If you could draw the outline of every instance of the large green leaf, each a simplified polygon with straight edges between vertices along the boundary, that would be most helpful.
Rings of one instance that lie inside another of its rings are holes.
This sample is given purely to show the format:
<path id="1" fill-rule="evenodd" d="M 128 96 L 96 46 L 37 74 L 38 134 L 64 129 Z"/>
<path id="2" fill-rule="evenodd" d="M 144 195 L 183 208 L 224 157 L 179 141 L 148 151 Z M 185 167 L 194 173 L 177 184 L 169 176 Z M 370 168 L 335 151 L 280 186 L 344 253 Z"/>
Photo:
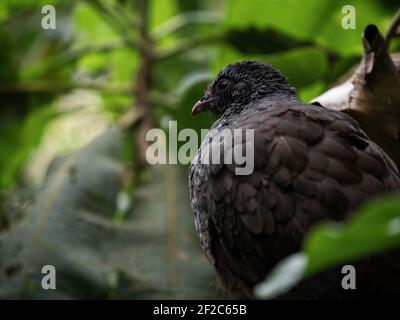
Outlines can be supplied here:
<path id="1" fill-rule="evenodd" d="M 74 8 L 74 12 L 72 17 L 75 27 L 80 31 L 76 33 L 75 44 L 77 47 L 84 46 L 89 44 L 94 45 L 98 45 L 118 40 L 119 38 L 118 34 L 105 22 L 103 17 L 99 14 L 100 13 L 87 3 L 84 1 L 77 4 Z"/>
<path id="2" fill-rule="evenodd" d="M 399 195 L 394 195 L 375 200 L 366 205 L 345 225 L 332 223 L 320 227 L 311 232 L 304 245 L 304 249 L 310 257 L 307 268 L 307 274 L 313 274 L 321 270 L 330 266 L 340 264 L 341 262 L 353 260 L 368 255 L 391 249 L 400 245 L 400 204 Z"/>
<path id="3" fill-rule="evenodd" d="M 116 159 L 120 145 L 120 133 L 115 129 L 111 129 L 85 148 L 67 157 L 61 158 L 54 162 L 50 168 L 47 179 L 43 186 L 37 190 L 32 191 L 33 197 L 21 219 L 11 221 L 12 228 L 0 234 L 0 270 L 0 296 L 5 297 L 56 298 L 103 297 L 107 295 L 111 270 L 101 259 L 100 242 L 108 238 L 107 226 L 101 223 L 101 214 L 112 213 L 116 195 L 120 189 L 122 168 Z M 57 290 L 41 290 L 41 267 L 48 264 L 54 266 L 57 271 Z"/>
<path id="4" fill-rule="evenodd" d="M 177 120 L 178 130 L 189 128 L 195 129 L 200 137 L 201 129 L 209 129 L 215 120 L 215 116 L 210 113 L 201 113 L 194 118 L 191 114 L 191 110 L 195 102 L 199 100 L 203 95 L 208 83 L 211 81 L 211 77 L 209 73 L 198 71 L 199 72 L 194 72 L 184 79 L 178 88 L 177 93 L 179 97 L 178 108 L 171 113 L 171 120 Z"/>
<path id="5" fill-rule="evenodd" d="M 176 0 L 153 0 L 149 2 L 149 11 L 150 28 L 152 29 L 158 26 L 162 23 L 166 21 L 170 18 L 177 13 L 177 9 L 178 9 Z"/>
<path id="6" fill-rule="evenodd" d="M 261 29 L 266 29 L 270 28 L 278 30 L 291 36 L 303 40 L 311 40 L 326 48 L 342 54 L 350 54 L 361 53 L 362 49 L 360 39 L 362 30 L 370 23 L 376 24 L 380 29 L 384 29 L 393 13 L 386 9 L 382 2 L 370 0 L 357 0 L 349 2 L 344 0 L 327 0 L 322 2 L 317 0 L 307 0 L 303 1 L 289 0 L 252 0 L 246 1 L 232 0 L 228 2 L 228 9 L 225 23 L 228 28 L 235 28 L 244 29 L 254 26 Z M 349 4 L 353 5 L 356 10 L 356 29 L 343 29 L 341 23 L 343 16 L 342 11 L 342 7 Z"/>
<path id="7" fill-rule="evenodd" d="M 123 47 L 121 43 L 120 35 L 107 24 L 96 9 L 84 2 L 77 5 L 74 10 L 74 19 L 75 27 L 80 31 L 76 35 L 73 45 L 78 52 L 84 48 L 87 53 L 79 57 L 78 64 L 78 68 L 84 71 L 93 73 L 106 72 L 110 73 L 110 84 L 127 84 L 132 80 L 132 76 L 137 66 L 137 52 Z M 115 46 L 115 50 L 110 50 L 106 52 L 102 52 L 101 47 L 111 47 Z"/>
<path id="8" fill-rule="evenodd" d="M 243 60 L 258 60 L 272 65 L 280 70 L 288 79 L 291 84 L 297 87 L 307 86 L 314 83 L 315 81 L 319 81 L 324 77 L 328 70 L 328 65 L 326 53 L 320 49 L 312 47 L 301 47 L 277 54 L 261 55 L 252 55 L 242 54 L 229 46 L 223 46 L 215 62 L 214 69 L 214 74 L 227 65 L 227 64 Z"/>
<path id="9" fill-rule="evenodd" d="M 347 262 L 351 262 L 360 258 L 386 251 L 400 246 L 400 202 L 399 195 L 395 194 L 374 200 L 365 205 L 345 223 L 328 222 L 316 227 L 308 234 L 303 247 L 304 252 L 289 257 L 276 266 L 264 282 L 257 287 L 256 292 L 260 298 L 271 298 L 294 286 L 300 281 L 325 269 Z M 284 271 L 290 269 L 293 274 L 290 278 Z M 302 256 L 300 260 L 295 257 Z"/>
<path id="10" fill-rule="evenodd" d="M 121 148 L 121 132 L 116 128 L 111 128 L 83 148 L 68 156 L 56 159 L 50 167 L 46 181 L 40 188 L 31 191 L 32 197 L 28 200 L 24 210 L 18 207 L 23 213 L 10 212 L 12 227 L 0 233 L 0 297 L 5 298 L 125 298 L 133 299 L 144 298 L 216 298 L 215 287 L 209 285 L 214 277 L 211 267 L 207 262 L 200 248 L 188 202 L 186 174 L 176 166 L 155 167 L 145 173 L 145 183 L 135 189 L 132 209 L 121 222 L 121 216 L 116 217 L 120 207 L 126 207 L 127 194 L 121 198 L 121 193 L 124 170 L 119 159 Z M 41 267 L 50 264 L 57 269 L 57 290 L 42 290 L 41 285 Z"/>

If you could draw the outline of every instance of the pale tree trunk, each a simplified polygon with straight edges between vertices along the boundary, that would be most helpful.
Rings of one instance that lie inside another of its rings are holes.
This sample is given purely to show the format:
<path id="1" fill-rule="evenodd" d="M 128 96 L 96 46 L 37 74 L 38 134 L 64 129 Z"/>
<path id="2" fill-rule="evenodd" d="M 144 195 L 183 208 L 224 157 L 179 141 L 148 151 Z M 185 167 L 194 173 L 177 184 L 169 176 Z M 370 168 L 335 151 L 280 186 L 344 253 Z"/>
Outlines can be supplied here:
<path id="1" fill-rule="evenodd" d="M 383 148 L 400 168 L 400 53 L 390 54 L 388 50 L 391 39 L 400 35 L 400 9 L 393 20 L 384 38 L 375 25 L 368 25 L 364 31 L 362 40 L 364 49 L 364 54 L 360 64 L 352 75 L 340 84 L 329 90 L 313 100 L 314 103 L 319 103 L 328 108 L 345 112 L 349 114 L 359 122 L 361 127 L 373 141 Z"/>

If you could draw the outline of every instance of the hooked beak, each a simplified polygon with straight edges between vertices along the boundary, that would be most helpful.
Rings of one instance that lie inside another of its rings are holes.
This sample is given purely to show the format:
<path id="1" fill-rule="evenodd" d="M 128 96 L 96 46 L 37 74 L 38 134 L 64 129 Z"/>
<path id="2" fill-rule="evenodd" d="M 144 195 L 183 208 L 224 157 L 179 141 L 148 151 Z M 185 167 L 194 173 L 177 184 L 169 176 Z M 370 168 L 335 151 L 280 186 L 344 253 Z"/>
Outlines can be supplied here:
<path id="1" fill-rule="evenodd" d="M 192 116 L 193 116 L 198 113 L 208 110 L 209 104 L 214 100 L 209 96 L 205 96 L 196 102 L 192 109 Z"/>

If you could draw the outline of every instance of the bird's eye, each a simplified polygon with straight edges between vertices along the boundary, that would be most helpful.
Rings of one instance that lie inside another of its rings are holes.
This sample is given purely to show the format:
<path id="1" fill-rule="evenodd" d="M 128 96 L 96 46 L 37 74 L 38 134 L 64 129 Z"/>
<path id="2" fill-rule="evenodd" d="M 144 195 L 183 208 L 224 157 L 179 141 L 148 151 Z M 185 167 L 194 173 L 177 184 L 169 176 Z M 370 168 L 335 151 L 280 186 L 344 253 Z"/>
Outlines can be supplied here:
<path id="1" fill-rule="evenodd" d="M 222 81 L 218 82 L 217 87 L 218 91 L 223 92 L 227 90 L 229 86 L 229 82 L 226 80 L 220 80 Z"/>

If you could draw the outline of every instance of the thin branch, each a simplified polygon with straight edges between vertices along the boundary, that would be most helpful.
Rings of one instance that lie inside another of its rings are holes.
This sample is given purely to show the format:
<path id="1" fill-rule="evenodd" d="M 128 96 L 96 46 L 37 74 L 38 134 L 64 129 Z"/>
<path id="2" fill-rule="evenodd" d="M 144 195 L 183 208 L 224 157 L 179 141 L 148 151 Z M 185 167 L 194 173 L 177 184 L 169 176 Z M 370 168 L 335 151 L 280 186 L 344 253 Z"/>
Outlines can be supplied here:
<path id="1" fill-rule="evenodd" d="M 168 239 L 167 237 L 168 249 L 169 271 L 169 278 L 168 276 L 170 294 L 174 297 L 178 291 L 179 283 L 179 278 L 178 267 L 176 261 L 178 254 L 177 240 L 178 230 L 178 220 L 177 195 L 176 184 L 177 186 L 176 175 L 176 166 L 171 164 L 164 166 L 166 197 L 166 201 L 167 221 Z"/>

